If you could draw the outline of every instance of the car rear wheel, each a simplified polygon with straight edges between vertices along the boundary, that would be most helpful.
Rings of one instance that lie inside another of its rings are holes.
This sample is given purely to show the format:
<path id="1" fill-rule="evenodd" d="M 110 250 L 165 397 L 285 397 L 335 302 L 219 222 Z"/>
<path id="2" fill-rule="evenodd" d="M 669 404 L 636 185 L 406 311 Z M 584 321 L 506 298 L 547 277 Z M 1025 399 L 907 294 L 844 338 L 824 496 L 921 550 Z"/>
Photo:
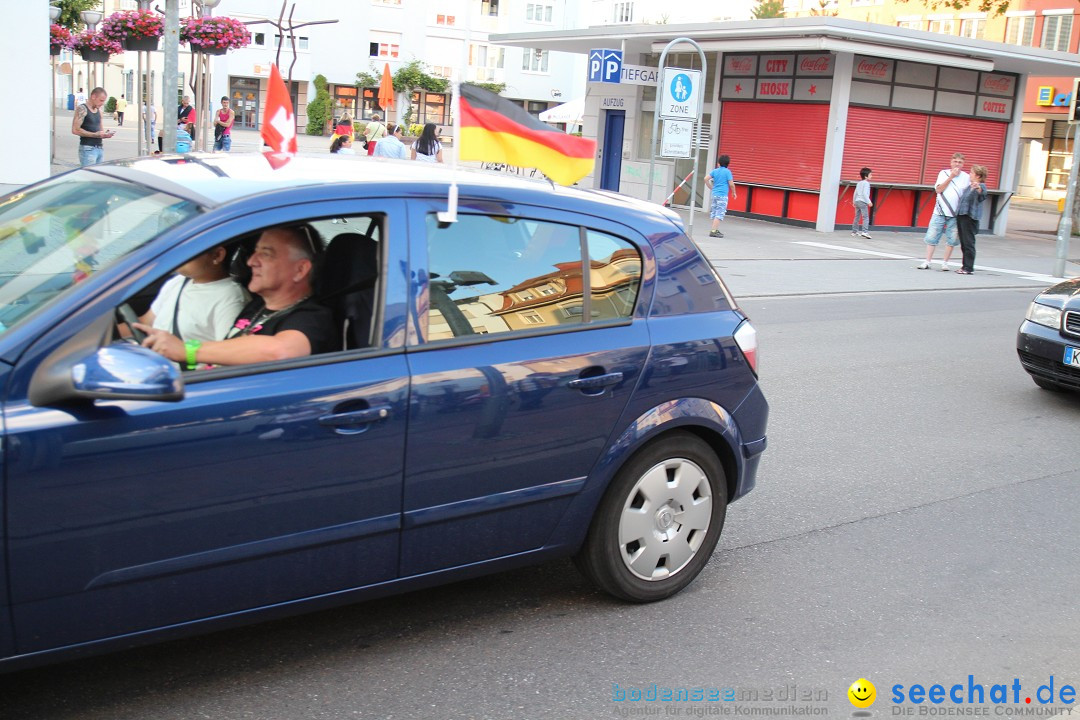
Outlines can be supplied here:
<path id="1" fill-rule="evenodd" d="M 1044 378 L 1032 375 L 1032 379 L 1037 386 L 1045 390 L 1056 392 L 1065 392 L 1067 389 L 1051 381 Z"/>
<path id="2" fill-rule="evenodd" d="M 678 432 L 665 436 L 643 449 L 622 468 L 613 480 L 600 505 L 583 547 L 576 558 L 579 568 L 601 589 L 617 597 L 634 602 L 651 602 L 669 597 L 689 584 L 705 566 L 720 537 L 726 513 L 727 498 L 725 473 L 716 455 L 704 441 L 689 433 Z"/>

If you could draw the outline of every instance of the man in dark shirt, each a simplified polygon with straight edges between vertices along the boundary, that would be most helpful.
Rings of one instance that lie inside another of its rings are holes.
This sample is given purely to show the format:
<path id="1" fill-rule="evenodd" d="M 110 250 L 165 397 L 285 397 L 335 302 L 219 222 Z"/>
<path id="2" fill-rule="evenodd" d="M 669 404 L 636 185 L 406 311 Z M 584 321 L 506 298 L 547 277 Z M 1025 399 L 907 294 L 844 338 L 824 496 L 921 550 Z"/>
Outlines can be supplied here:
<path id="1" fill-rule="evenodd" d="M 79 143 L 79 160 L 81 166 L 93 165 L 103 161 L 102 139 L 114 137 L 115 131 L 103 130 L 101 108 L 106 102 L 107 93 L 103 88 L 97 87 L 92 90 L 87 102 L 76 107 L 72 125 L 72 133 L 80 138 Z"/>
<path id="2" fill-rule="evenodd" d="M 307 225 L 275 227 L 263 231 L 248 262 L 253 274 L 247 288 L 256 296 L 241 312 L 233 328 L 225 339 L 205 342 L 183 341 L 171 334 L 142 324 L 135 325 L 147 335 L 143 345 L 191 369 L 200 363 L 208 365 L 237 365 L 288 359 L 337 350 L 340 345 L 330 311 L 312 300 L 311 272 L 320 247 L 314 233 Z"/>

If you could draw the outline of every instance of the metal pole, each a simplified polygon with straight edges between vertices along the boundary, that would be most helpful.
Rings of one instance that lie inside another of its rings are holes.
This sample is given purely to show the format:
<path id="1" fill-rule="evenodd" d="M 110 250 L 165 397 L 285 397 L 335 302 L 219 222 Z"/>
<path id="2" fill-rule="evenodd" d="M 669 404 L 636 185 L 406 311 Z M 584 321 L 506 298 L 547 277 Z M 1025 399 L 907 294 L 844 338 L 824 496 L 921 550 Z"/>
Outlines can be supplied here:
<path id="1" fill-rule="evenodd" d="M 163 95 L 167 98 L 170 91 L 173 96 L 171 102 L 166 102 L 163 108 L 163 147 L 176 148 L 176 131 L 177 123 L 175 95 L 179 83 L 178 64 L 179 40 L 179 0 L 165 0 L 165 18 L 163 52 L 164 65 L 163 72 L 163 86 L 165 90 Z"/>
<path id="2" fill-rule="evenodd" d="M 133 97 L 135 107 L 137 138 L 137 151 L 136 156 L 141 157 L 144 153 L 144 134 L 142 116 L 145 100 L 142 89 L 143 72 L 142 65 L 142 53 L 140 50 L 137 54 L 137 63 L 136 92 Z"/>
<path id="3" fill-rule="evenodd" d="M 1077 141 L 1078 133 L 1074 133 L 1073 142 L 1073 155 L 1071 164 L 1063 214 L 1059 223 L 1056 245 L 1056 257 L 1053 270 L 1054 277 L 1065 277 L 1065 264 L 1067 259 L 1073 223 L 1073 209 L 1076 198 L 1076 187 L 1078 171 L 1080 164 L 1080 145 Z"/>
<path id="4" fill-rule="evenodd" d="M 702 83 L 706 74 L 706 56 L 698 43 L 689 37 L 679 37 L 669 42 L 665 47 L 658 62 L 658 75 L 652 133 L 650 140 L 650 157 L 647 200 L 651 201 L 653 186 L 653 175 L 655 162 L 656 142 L 660 111 L 660 103 L 662 94 L 661 85 L 663 81 L 663 72 L 667 55 L 673 46 L 683 42 L 690 44 L 697 50 L 701 61 L 702 73 Z M 692 151 L 694 158 L 694 177 L 692 184 L 690 226 L 692 230 L 694 199 L 696 195 L 696 188 L 698 164 L 698 154 L 694 146 L 692 134 Z M 694 124 L 700 124 L 701 116 L 701 108 L 699 104 L 697 116 Z M 699 92 L 699 102 L 703 100 L 704 92 Z"/>
<path id="5" fill-rule="evenodd" d="M 55 162 L 56 118 L 56 56 L 51 55 L 51 115 L 52 133 L 50 139 L 50 164 L 56 163 Z"/>

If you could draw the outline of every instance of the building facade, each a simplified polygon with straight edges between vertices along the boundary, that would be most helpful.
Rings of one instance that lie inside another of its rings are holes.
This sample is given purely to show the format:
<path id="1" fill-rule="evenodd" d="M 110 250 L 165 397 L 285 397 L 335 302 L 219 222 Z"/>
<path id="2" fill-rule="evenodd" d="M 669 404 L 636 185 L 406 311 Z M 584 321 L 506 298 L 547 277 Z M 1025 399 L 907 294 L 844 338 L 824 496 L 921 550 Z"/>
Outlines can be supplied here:
<path id="1" fill-rule="evenodd" d="M 917 1 L 903 2 L 896 0 L 827 0 L 827 11 L 841 17 L 898 27 L 1074 54 L 1080 52 L 1080 30 L 1076 17 L 1080 7 L 1075 0 L 1012 0 L 1003 14 L 953 9 L 944 5 L 932 10 Z M 1021 142 L 1018 148 L 1016 191 L 1021 196 L 1054 200 L 1064 197 L 1072 158 L 1072 140 L 1075 128 L 1070 128 L 1066 120 L 1073 87 L 1073 77 L 1029 76 L 1023 99 Z M 820 0 L 785 0 L 785 14 L 789 17 L 805 17 L 818 10 Z"/>

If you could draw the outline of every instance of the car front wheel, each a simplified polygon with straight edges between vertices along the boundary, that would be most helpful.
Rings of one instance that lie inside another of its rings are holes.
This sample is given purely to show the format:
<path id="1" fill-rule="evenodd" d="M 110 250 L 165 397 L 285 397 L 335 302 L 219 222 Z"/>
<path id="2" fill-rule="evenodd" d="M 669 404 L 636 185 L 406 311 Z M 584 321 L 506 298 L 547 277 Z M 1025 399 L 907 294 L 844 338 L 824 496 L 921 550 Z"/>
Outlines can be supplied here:
<path id="1" fill-rule="evenodd" d="M 727 501 L 725 473 L 714 452 L 703 440 L 689 433 L 677 432 L 663 437 L 640 451 L 614 478 L 599 507 L 583 547 L 576 559 L 580 568 L 600 588 L 616 597 L 635 602 L 651 602 L 669 597 L 689 584 L 706 564 L 719 539 L 725 518 Z"/>

